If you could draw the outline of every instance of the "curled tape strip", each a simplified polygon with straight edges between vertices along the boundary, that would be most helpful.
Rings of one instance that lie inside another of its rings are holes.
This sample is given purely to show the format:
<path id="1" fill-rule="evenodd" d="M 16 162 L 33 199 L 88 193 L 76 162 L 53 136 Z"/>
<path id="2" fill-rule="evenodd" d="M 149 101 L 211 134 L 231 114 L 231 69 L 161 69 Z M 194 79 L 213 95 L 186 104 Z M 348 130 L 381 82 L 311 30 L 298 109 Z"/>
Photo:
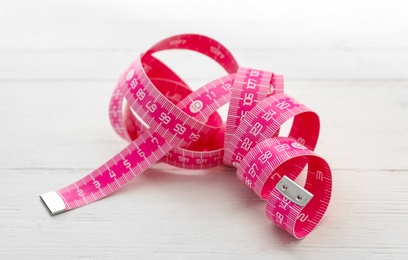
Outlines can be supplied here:
<path id="1" fill-rule="evenodd" d="M 160 161 L 182 168 L 193 169 L 208 168 L 223 164 L 237 168 L 237 177 L 262 199 L 267 200 L 266 217 L 297 238 L 302 238 L 309 234 L 319 222 L 327 209 L 331 194 L 331 171 L 326 161 L 313 152 L 318 140 L 319 130 L 319 119 L 316 113 L 283 92 L 283 76 L 267 71 L 239 67 L 233 56 L 223 45 L 208 37 L 192 34 L 171 36 L 156 44 L 128 67 L 119 79 L 110 101 L 109 110 L 110 121 L 117 134 L 130 142 L 121 152 L 83 178 L 61 189 L 44 194 L 40 196 L 45 205 L 53 215 L 82 206 L 100 199 L 114 192 L 143 172 L 153 164 Z M 196 51 L 209 57 L 221 65 L 228 74 L 207 84 L 193 92 L 182 79 L 163 63 L 152 55 L 156 52 L 171 49 L 182 49 Z M 279 129 L 289 118 L 293 118 L 292 127 L 287 137 L 279 137 Z M 230 101 L 227 123 L 224 123 L 216 110 Z M 307 178 L 304 187 L 293 182 L 307 165 Z"/>

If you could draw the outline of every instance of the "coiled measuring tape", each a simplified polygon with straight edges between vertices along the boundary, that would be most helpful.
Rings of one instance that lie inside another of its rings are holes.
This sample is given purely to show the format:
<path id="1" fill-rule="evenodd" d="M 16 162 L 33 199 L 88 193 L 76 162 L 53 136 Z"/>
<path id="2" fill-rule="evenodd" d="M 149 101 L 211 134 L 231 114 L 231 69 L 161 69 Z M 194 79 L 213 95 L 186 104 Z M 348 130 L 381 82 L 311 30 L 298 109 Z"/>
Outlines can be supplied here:
<path id="1" fill-rule="evenodd" d="M 283 92 L 283 76 L 268 71 L 239 67 L 233 56 L 222 44 L 205 36 L 193 34 L 184 34 L 167 38 L 156 44 L 128 67 L 119 79 L 110 101 L 109 110 L 110 121 L 117 134 L 131 143 L 121 152 L 83 178 L 61 189 L 43 194 L 40 198 L 52 215 L 70 210 L 98 200 L 114 192 L 150 167 L 154 163 L 161 161 L 181 168 L 194 169 L 208 168 L 223 164 L 237 168 L 237 177 L 262 199 L 266 200 L 266 217 L 297 238 L 303 238 L 313 230 L 322 218 L 330 201 L 332 181 L 330 168 L 326 161 L 313 152 L 318 140 L 319 130 L 319 119 L 316 113 Z M 228 74 L 207 84 L 193 92 L 182 79 L 163 63 L 152 55 L 156 52 L 171 49 L 182 49 L 196 51 L 209 57 L 221 65 Z M 279 137 L 279 129 L 290 118 L 294 118 L 291 129 L 287 137 Z M 230 101 L 227 122 L 224 123 L 216 110 Z M 307 164 L 307 176 L 304 188 L 294 181 L 306 166 Z"/>

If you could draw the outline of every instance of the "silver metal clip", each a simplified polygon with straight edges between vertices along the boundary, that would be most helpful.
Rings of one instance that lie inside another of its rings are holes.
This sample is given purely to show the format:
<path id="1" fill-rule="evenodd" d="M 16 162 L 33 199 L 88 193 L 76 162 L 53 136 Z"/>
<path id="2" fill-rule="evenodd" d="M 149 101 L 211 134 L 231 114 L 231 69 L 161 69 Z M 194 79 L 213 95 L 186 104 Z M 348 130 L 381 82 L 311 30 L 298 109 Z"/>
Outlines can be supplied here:
<path id="1" fill-rule="evenodd" d="M 283 176 L 283 177 L 279 182 L 276 187 L 277 190 L 285 197 L 289 200 L 296 204 L 300 206 L 304 206 L 313 198 L 313 194 L 312 194 L 286 176 Z"/>
<path id="2" fill-rule="evenodd" d="M 57 214 L 65 211 L 65 204 L 61 197 L 59 196 L 57 192 L 53 191 L 51 192 L 50 192 L 40 195 L 40 197 L 42 201 L 49 211 L 51 215 L 55 215 Z"/>

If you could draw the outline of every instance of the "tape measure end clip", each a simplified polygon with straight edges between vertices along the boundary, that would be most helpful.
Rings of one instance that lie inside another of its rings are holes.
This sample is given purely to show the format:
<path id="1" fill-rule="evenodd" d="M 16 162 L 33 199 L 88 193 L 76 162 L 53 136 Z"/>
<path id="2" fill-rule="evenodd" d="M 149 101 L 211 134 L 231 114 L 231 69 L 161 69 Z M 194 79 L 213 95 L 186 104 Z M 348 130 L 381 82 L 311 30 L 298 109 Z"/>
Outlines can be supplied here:
<path id="1" fill-rule="evenodd" d="M 283 176 L 282 178 L 276 186 L 276 189 L 286 198 L 296 204 L 300 206 L 306 206 L 309 201 L 313 198 L 313 194 L 312 194 L 292 180 L 286 176 Z"/>
<path id="2" fill-rule="evenodd" d="M 59 196 L 57 192 L 53 191 L 51 192 L 50 192 L 40 195 L 40 197 L 43 203 L 48 210 L 51 215 L 55 215 L 61 213 L 65 211 L 65 204 L 61 197 Z"/>

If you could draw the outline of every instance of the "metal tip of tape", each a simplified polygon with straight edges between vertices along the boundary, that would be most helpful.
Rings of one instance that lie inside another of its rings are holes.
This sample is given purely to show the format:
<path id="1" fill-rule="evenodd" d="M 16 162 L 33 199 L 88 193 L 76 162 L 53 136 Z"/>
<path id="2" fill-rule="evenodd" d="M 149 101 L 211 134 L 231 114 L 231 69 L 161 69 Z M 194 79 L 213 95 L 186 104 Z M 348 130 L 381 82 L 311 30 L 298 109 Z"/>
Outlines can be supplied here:
<path id="1" fill-rule="evenodd" d="M 283 176 L 283 177 L 276 186 L 277 190 L 285 197 L 296 204 L 300 206 L 306 206 L 307 203 L 313 198 L 313 194 L 312 194 L 296 183 L 286 176 Z"/>
<path id="2" fill-rule="evenodd" d="M 50 192 L 40 195 L 40 197 L 43 203 L 48 210 L 51 215 L 55 215 L 61 213 L 65 211 L 65 204 L 61 197 L 55 191 L 51 191 L 53 192 Z"/>

